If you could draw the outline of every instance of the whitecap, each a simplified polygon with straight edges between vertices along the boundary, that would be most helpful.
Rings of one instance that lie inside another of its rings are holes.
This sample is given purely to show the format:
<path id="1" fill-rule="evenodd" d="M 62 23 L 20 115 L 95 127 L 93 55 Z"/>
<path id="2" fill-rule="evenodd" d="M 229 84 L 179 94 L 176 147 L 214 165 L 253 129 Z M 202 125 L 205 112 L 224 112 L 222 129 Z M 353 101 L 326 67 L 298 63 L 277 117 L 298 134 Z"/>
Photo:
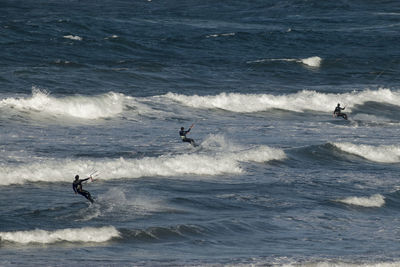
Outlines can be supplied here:
<path id="1" fill-rule="evenodd" d="M 374 162 L 385 163 L 396 163 L 400 162 L 400 146 L 392 145 L 385 145 L 375 146 L 363 144 L 354 144 L 347 142 L 336 142 L 332 144 L 344 152 L 345 152 L 359 156 L 366 159 Z"/>
<path id="2" fill-rule="evenodd" d="M 385 199 L 382 195 L 378 194 L 375 194 L 369 197 L 350 197 L 338 200 L 336 201 L 343 203 L 351 205 L 366 207 L 382 207 L 385 203 Z"/>
<path id="3" fill-rule="evenodd" d="M 6 241 L 24 244 L 33 243 L 39 243 L 46 244 L 64 241 L 69 242 L 92 242 L 99 243 L 108 241 L 114 238 L 120 237 L 120 233 L 115 227 L 111 226 L 97 228 L 93 227 L 73 228 L 69 228 L 58 230 L 50 231 L 39 229 L 26 231 L 22 231 L 0 232 L 0 239 L 2 242 Z"/>
<path id="4" fill-rule="evenodd" d="M 21 98 L 11 97 L 0 100 L 0 107 L 9 107 L 35 115 L 39 112 L 43 114 L 54 116 L 65 116 L 83 119 L 95 119 L 113 117 L 122 112 L 124 103 L 125 95 L 112 92 L 95 96 L 83 96 L 79 95 L 63 97 L 55 97 L 45 90 L 34 87 L 32 91 L 32 97 Z"/>
<path id="5" fill-rule="evenodd" d="M 313 67 L 320 67 L 322 60 L 320 57 L 316 56 L 312 57 L 306 58 L 305 59 L 301 59 L 300 62 L 308 66 Z"/>
<path id="6" fill-rule="evenodd" d="M 79 36 L 69 35 L 65 35 L 67 36 L 63 36 L 64 38 L 72 40 L 81 41 L 83 40 L 83 38 Z"/>
<path id="7" fill-rule="evenodd" d="M 341 94 L 325 93 L 309 90 L 303 90 L 296 93 L 283 95 L 259 94 L 223 93 L 216 95 L 207 95 L 203 96 L 195 95 L 185 95 L 173 93 L 166 93 L 163 97 L 180 103 L 181 104 L 192 108 L 209 109 L 220 109 L 234 112 L 245 113 L 265 111 L 273 109 L 279 109 L 300 112 L 304 112 L 309 110 L 314 111 L 331 113 L 338 102 L 345 106 L 347 111 L 351 111 L 355 105 L 360 105 L 367 102 L 372 101 L 400 106 L 400 93 L 389 89 L 382 88 L 377 90 L 366 90 L 358 92 L 356 91 Z"/>
<path id="8" fill-rule="evenodd" d="M 13 165 L 4 164 L 0 165 L 0 172 L 2 175 L 0 178 L 0 185 L 19 184 L 27 182 L 37 182 L 41 181 L 50 182 L 71 182 L 73 177 L 77 174 L 84 175 L 95 169 L 100 173 L 106 175 L 101 177 L 102 180 L 126 178 L 136 178 L 160 176 L 166 176 L 183 177 L 187 175 L 195 175 L 201 177 L 205 177 L 227 174 L 240 174 L 244 172 L 240 162 L 267 162 L 273 160 L 280 160 L 286 157 L 285 153 L 281 149 L 271 148 L 267 146 L 260 146 L 256 147 L 237 151 L 228 151 L 223 149 L 219 152 L 212 152 L 205 154 L 197 154 L 197 153 L 173 155 L 164 155 L 157 157 L 148 157 L 137 159 L 127 159 L 123 158 L 115 159 L 98 159 L 94 160 L 84 159 L 50 159 L 17 165 Z"/>

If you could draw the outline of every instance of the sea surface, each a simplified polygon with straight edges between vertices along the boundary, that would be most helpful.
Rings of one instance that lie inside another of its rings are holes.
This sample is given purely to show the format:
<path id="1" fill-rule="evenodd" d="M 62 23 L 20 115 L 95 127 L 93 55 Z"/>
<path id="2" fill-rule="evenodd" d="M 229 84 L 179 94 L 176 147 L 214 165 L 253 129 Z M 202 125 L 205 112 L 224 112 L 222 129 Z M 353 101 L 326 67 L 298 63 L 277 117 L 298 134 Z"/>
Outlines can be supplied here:
<path id="1" fill-rule="evenodd" d="M 400 4 L 398 0 L 223 0 L 219 1 L 101 0 L 0 0 L 0 266 L 364 266 L 400 266 Z M 94 180 L 83 185 L 95 199 L 94 205 L 72 191 L 72 182 L 77 174 L 83 179 L 93 174 Z M 193 125 L 189 136 L 199 143 L 198 148 L 182 142 L 178 134 L 179 128 Z M 339 102 L 350 119 L 333 118 L 332 112 Z"/>

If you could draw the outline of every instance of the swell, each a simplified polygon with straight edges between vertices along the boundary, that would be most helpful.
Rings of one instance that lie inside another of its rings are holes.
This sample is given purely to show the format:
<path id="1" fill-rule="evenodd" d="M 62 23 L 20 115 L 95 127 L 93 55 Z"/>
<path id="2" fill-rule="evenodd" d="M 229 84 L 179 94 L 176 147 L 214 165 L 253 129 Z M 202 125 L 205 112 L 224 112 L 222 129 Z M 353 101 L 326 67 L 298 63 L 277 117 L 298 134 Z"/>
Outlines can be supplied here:
<path id="1" fill-rule="evenodd" d="M 382 164 L 391 164 L 400 162 L 400 146 L 394 145 L 378 145 L 356 144 L 348 142 L 330 142 L 322 144 L 302 147 L 285 150 L 288 155 L 288 159 L 284 164 L 293 165 L 309 163 L 312 164 L 332 165 L 336 166 L 340 161 L 340 165 L 347 164 L 359 163 L 360 160 Z"/>

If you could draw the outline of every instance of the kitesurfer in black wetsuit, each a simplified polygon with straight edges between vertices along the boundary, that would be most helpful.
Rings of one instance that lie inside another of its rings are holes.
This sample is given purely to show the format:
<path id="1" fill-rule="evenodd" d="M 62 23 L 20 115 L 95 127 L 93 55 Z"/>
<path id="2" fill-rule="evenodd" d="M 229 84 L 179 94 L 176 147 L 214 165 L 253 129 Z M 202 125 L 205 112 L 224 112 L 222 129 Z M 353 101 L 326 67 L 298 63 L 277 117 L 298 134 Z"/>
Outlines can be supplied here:
<path id="1" fill-rule="evenodd" d="M 85 190 L 83 190 L 82 186 L 82 182 L 84 182 L 90 179 L 91 179 L 91 177 L 84 179 L 79 179 L 79 175 L 76 175 L 75 178 L 75 180 L 72 185 L 73 189 L 76 195 L 78 193 L 86 198 L 92 203 L 94 203 L 94 201 L 91 196 L 89 192 Z"/>
<path id="2" fill-rule="evenodd" d="M 194 146 L 196 146 L 195 141 L 193 139 L 189 138 L 186 137 L 186 136 L 190 131 L 193 128 L 194 124 L 192 124 L 186 132 L 184 129 L 184 127 L 181 127 L 181 131 L 180 129 L 179 134 L 182 140 L 182 142 L 187 142 Z"/>
<path id="3" fill-rule="evenodd" d="M 341 108 L 339 103 L 338 102 L 336 109 L 335 107 L 334 113 L 333 111 L 334 116 L 338 117 L 342 117 L 346 120 L 347 120 L 347 116 L 346 114 L 341 112 L 341 110 L 344 110 L 345 108 L 346 107 L 342 108 Z"/>

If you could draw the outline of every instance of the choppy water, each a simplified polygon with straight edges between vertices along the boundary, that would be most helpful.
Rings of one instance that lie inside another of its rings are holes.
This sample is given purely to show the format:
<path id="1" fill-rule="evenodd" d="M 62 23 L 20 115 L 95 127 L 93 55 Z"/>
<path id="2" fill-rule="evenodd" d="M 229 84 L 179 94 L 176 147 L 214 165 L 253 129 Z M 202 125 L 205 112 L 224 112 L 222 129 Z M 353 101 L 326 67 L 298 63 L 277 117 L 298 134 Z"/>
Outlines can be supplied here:
<path id="1" fill-rule="evenodd" d="M 183 1 L 0 1 L 0 265 L 75 266 L 79 265 L 112 266 L 251 265 L 322 266 L 395 266 L 400 264 L 399 225 L 400 192 L 398 182 L 400 147 L 398 141 L 400 121 L 400 6 L 397 1 Z M 98 179 L 83 186 L 96 198 L 92 206 L 82 196 L 74 195 L 71 184 L 76 174 L 85 177 L 97 169 Z M 190 136 L 202 145 L 196 148 L 181 142 L 178 133 L 180 126 L 188 127 L 195 124 Z M 349 117 L 348 121 L 331 117 L 336 103 L 341 103 Z"/>

